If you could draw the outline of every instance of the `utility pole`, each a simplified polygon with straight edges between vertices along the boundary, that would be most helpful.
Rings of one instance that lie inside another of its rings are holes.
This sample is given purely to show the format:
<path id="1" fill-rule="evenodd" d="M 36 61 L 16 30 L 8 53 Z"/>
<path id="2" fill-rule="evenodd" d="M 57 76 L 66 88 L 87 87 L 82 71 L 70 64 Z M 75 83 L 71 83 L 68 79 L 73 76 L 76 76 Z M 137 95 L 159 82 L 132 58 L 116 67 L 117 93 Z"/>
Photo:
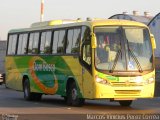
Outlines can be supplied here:
<path id="1" fill-rule="evenodd" d="M 41 13 L 40 18 L 40 22 L 43 22 L 44 16 L 44 0 L 41 0 Z"/>

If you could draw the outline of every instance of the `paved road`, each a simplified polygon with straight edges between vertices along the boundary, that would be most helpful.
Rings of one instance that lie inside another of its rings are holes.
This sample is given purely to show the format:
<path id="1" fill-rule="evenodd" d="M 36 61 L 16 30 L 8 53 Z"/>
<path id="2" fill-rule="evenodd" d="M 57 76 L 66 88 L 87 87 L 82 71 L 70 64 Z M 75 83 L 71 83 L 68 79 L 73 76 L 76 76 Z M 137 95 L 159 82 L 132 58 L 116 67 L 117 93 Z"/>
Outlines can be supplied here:
<path id="1" fill-rule="evenodd" d="M 24 100 L 23 97 L 23 93 L 5 88 L 4 85 L 0 86 L 0 115 L 4 117 L 5 117 L 6 113 L 8 115 L 18 115 L 18 120 L 32 120 L 32 119 L 36 120 L 41 120 L 45 119 L 46 120 L 50 119 L 61 120 L 71 119 L 71 120 L 76 118 L 76 120 L 82 118 L 85 120 L 90 120 L 91 118 L 96 116 L 86 116 L 94 114 L 97 115 L 101 114 L 106 115 L 110 114 L 117 115 L 115 114 L 125 115 L 126 116 L 120 116 L 121 117 L 125 117 L 125 119 L 127 118 L 126 115 L 130 115 L 135 114 L 141 115 L 141 119 L 142 119 L 142 115 L 147 114 L 151 114 L 155 115 L 156 114 L 160 114 L 160 98 L 148 99 L 140 99 L 136 101 L 134 101 L 130 107 L 121 107 L 118 103 L 114 102 L 110 102 L 106 100 L 98 101 L 100 100 L 87 100 L 84 105 L 83 107 L 71 107 L 67 106 L 62 98 L 58 96 L 45 95 L 43 96 L 41 101 L 37 102 L 34 101 L 30 102 Z M 158 115 L 156 119 L 160 120 L 160 115 Z M 1 116 L 0 119 L 2 119 Z M 98 118 L 94 119 L 95 120 Z"/>

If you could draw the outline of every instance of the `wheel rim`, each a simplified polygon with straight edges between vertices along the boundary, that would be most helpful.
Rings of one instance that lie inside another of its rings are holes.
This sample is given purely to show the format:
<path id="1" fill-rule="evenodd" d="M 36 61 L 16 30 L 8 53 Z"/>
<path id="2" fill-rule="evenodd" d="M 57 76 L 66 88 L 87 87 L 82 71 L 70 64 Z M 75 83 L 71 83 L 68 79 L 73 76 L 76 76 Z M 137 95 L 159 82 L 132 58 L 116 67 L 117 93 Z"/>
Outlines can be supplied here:
<path id="1" fill-rule="evenodd" d="M 77 90 L 74 88 L 72 91 L 72 99 L 75 100 L 76 100 L 77 96 Z"/>

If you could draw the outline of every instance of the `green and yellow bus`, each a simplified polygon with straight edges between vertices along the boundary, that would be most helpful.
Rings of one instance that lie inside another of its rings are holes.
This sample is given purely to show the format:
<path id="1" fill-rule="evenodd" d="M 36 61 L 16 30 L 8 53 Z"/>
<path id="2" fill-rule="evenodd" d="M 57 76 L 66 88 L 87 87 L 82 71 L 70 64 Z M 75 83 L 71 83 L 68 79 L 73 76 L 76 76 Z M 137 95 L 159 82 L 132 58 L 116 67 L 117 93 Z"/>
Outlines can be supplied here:
<path id="1" fill-rule="evenodd" d="M 5 64 L 6 68 L 6 87 L 24 92 L 24 98 L 27 100 L 40 100 L 43 94 L 48 94 L 50 95 L 57 94 L 64 97 L 68 105 L 79 106 L 83 104 L 85 99 L 107 99 L 118 102 L 123 106 L 127 106 L 131 105 L 132 101 L 141 98 L 152 98 L 154 95 L 155 77 L 154 54 L 155 43 L 154 38 L 151 34 L 147 26 L 141 23 L 123 20 L 111 20 L 103 19 L 99 20 L 93 19 L 87 19 L 86 21 L 76 20 L 55 20 L 43 22 L 33 23 L 30 28 L 18 29 L 10 30 L 8 34 L 8 38 Z"/>

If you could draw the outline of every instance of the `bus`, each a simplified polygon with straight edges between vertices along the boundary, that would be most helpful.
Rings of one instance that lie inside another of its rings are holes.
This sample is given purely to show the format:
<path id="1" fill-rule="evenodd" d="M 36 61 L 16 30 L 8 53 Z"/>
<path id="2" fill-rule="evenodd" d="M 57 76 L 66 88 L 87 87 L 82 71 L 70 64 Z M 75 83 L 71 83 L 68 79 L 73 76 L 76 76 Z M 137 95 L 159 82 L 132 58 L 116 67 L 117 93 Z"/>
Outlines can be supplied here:
<path id="1" fill-rule="evenodd" d="M 34 23 L 28 28 L 10 30 L 8 34 L 6 57 L 5 61 L 6 73 L 6 87 L 19 91 L 23 91 L 25 100 L 40 100 L 43 95 L 52 95 L 56 94 L 62 96 L 68 105 L 75 106 L 82 106 L 85 100 L 85 99 L 98 100 L 104 100 L 104 99 L 117 102 L 122 106 L 130 106 L 134 100 L 141 98 L 153 98 L 154 94 L 155 79 L 154 50 L 156 46 L 154 37 L 150 32 L 147 26 L 141 23 L 127 20 L 89 19 L 83 21 L 78 19 L 79 20 L 56 20 Z"/>

